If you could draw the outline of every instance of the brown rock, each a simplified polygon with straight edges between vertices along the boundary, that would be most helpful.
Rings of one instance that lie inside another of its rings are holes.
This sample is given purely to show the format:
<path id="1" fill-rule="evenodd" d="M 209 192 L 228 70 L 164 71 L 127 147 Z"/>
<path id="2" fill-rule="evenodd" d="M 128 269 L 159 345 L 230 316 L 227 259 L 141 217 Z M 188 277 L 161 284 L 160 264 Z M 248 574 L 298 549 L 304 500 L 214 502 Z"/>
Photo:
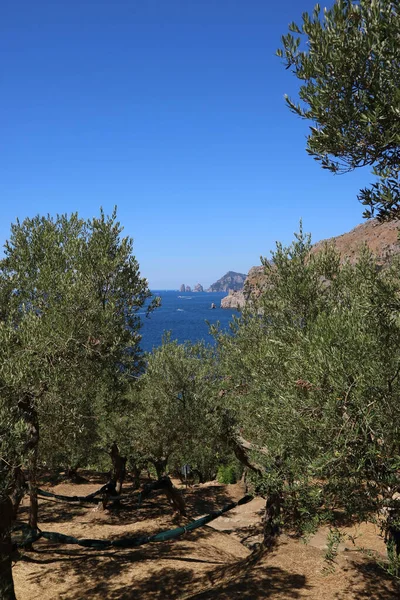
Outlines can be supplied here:
<path id="1" fill-rule="evenodd" d="M 246 303 L 246 299 L 243 291 L 231 291 L 228 296 L 222 298 L 221 303 L 221 308 L 225 308 L 229 309 L 236 308 L 242 308 Z"/>
<path id="2" fill-rule="evenodd" d="M 315 244 L 312 249 L 312 253 L 320 251 L 326 243 L 334 245 L 340 254 L 343 261 L 346 259 L 353 263 L 357 260 L 361 248 L 365 243 L 370 250 L 376 257 L 379 263 L 384 264 L 388 262 L 390 258 L 400 252 L 400 246 L 398 238 L 399 228 L 399 223 L 394 221 L 383 223 L 379 223 L 375 220 L 369 220 L 357 226 L 349 232 L 344 234 L 321 241 Z"/>

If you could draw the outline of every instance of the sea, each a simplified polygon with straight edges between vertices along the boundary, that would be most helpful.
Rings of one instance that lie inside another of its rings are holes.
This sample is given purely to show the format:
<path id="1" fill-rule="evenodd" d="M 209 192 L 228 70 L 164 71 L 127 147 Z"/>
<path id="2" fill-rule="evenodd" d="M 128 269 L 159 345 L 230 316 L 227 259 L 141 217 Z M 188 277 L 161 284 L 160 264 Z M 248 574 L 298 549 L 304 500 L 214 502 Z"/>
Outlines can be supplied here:
<path id="1" fill-rule="evenodd" d="M 233 316 L 239 314 L 236 309 L 224 309 L 220 308 L 221 299 L 226 296 L 226 292 L 213 293 L 203 292 L 188 292 L 152 290 L 152 294 L 161 298 L 161 307 L 153 311 L 148 318 L 145 312 L 139 313 L 142 319 L 141 333 L 142 337 L 141 346 L 144 351 L 150 352 L 154 348 L 162 344 L 163 333 L 170 331 L 172 340 L 176 340 L 180 343 L 187 341 L 194 343 L 203 340 L 207 343 L 214 344 L 214 339 L 209 333 L 209 327 L 207 321 L 211 324 L 220 323 L 221 329 L 228 330 Z M 210 308 L 215 303 L 216 309 Z"/>

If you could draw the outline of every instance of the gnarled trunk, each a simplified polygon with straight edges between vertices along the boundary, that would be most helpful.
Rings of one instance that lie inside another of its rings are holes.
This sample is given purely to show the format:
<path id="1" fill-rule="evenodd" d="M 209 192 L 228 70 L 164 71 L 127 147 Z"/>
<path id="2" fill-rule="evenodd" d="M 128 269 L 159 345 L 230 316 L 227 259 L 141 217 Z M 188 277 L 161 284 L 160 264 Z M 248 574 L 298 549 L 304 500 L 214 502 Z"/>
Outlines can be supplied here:
<path id="1" fill-rule="evenodd" d="M 400 511 L 398 505 L 399 495 L 396 493 L 389 499 L 395 503 L 391 502 L 392 505 L 385 509 L 387 515 L 386 522 L 384 525 L 385 536 L 384 540 L 386 544 L 388 557 L 396 567 L 396 576 L 398 576 L 400 552 Z"/>
<path id="2" fill-rule="evenodd" d="M 13 506 L 10 498 L 6 496 L 0 497 L 0 600 L 16 600 L 13 581 L 11 556 L 12 550 L 11 537 L 10 533 L 13 519 Z"/>
<path id="3" fill-rule="evenodd" d="M 173 486 L 171 479 L 167 475 L 155 481 L 144 486 L 141 494 L 142 500 L 148 497 L 151 492 L 158 490 L 163 490 L 167 497 L 175 512 L 179 512 L 181 515 L 186 516 L 186 512 L 185 503 L 183 498 L 179 490 Z"/>
<path id="4" fill-rule="evenodd" d="M 65 472 L 66 478 L 75 483 L 79 483 L 81 482 L 83 478 L 78 474 L 78 470 L 80 466 L 81 465 L 77 464 L 75 465 L 69 465 L 65 468 Z"/>
<path id="5" fill-rule="evenodd" d="M 167 497 L 169 501 L 175 512 L 178 512 L 181 516 L 186 516 L 186 509 L 184 500 L 179 490 L 174 487 L 170 479 L 167 477 L 168 483 L 164 489 Z"/>
<path id="6" fill-rule="evenodd" d="M 240 481 L 243 486 L 244 486 L 245 492 L 247 495 L 248 489 L 248 480 L 247 482 L 248 476 L 248 467 L 245 466 L 243 470 L 242 476 Z"/>
<path id="7" fill-rule="evenodd" d="M 141 466 L 136 463 L 131 463 L 131 471 L 133 479 L 133 487 L 135 490 L 140 488 L 140 475 L 142 470 Z"/>
<path id="8" fill-rule="evenodd" d="M 266 503 L 264 521 L 264 532 L 263 539 L 264 547 L 268 549 L 272 548 L 275 545 L 277 538 L 280 534 L 280 521 L 282 502 L 282 494 L 278 491 L 272 491 L 268 497 Z"/>
<path id="9" fill-rule="evenodd" d="M 38 507 L 37 484 L 37 468 L 38 448 L 39 447 L 35 446 L 29 459 L 28 466 L 28 471 L 29 475 L 28 486 L 30 503 L 29 512 L 29 526 L 36 530 L 38 523 Z"/>
<path id="10" fill-rule="evenodd" d="M 13 491 L 10 497 L 11 499 L 13 510 L 13 520 L 17 519 L 17 515 L 21 501 L 26 492 L 27 488 L 25 477 L 20 467 L 15 467 L 13 471 L 13 476 L 14 482 Z"/>
<path id="11" fill-rule="evenodd" d="M 113 465 L 111 478 L 115 485 L 115 490 L 117 495 L 121 494 L 123 483 L 125 479 L 126 475 L 126 466 L 127 458 L 120 455 L 118 445 L 114 442 L 111 447 L 110 456 L 111 456 L 112 464 Z"/>
<path id="12" fill-rule="evenodd" d="M 105 486 L 104 485 L 104 490 L 102 496 L 102 506 L 103 510 L 105 510 L 110 499 L 110 497 L 114 496 L 113 504 L 118 506 L 119 500 L 115 499 L 116 493 L 116 488 L 115 483 L 116 482 L 112 481 Z"/>
<path id="13" fill-rule="evenodd" d="M 261 476 L 265 475 L 265 468 L 251 459 L 249 455 L 249 451 L 255 451 L 262 455 L 270 457 L 270 454 L 267 448 L 258 446 L 244 439 L 237 427 L 235 422 L 231 418 L 229 414 L 226 414 L 224 426 L 225 430 L 225 436 L 235 455 L 244 467 L 251 470 Z M 270 493 L 266 501 L 264 524 L 264 538 L 263 543 L 266 548 L 271 548 L 276 542 L 276 540 L 280 533 L 280 520 L 283 500 L 281 489 Z M 278 467 L 280 463 L 280 457 L 276 457 L 275 462 Z"/>
<path id="14" fill-rule="evenodd" d="M 192 470 L 193 479 L 197 475 L 200 485 L 201 484 L 205 483 L 205 479 L 203 474 L 200 470 L 195 468 L 195 469 Z"/>
<path id="15" fill-rule="evenodd" d="M 160 479 L 165 475 L 167 463 L 168 461 L 168 457 L 164 458 L 163 458 L 156 460 L 151 460 L 156 470 L 157 475 L 157 479 Z"/>
<path id="16" fill-rule="evenodd" d="M 24 453 L 28 454 L 27 468 L 28 476 L 28 491 L 30 500 L 29 517 L 29 525 L 36 530 L 38 521 L 37 476 L 38 447 L 39 443 L 39 424 L 38 417 L 34 402 L 35 399 L 33 393 L 25 393 L 23 397 L 19 400 L 18 405 L 22 417 L 27 427 L 28 438 L 24 448 Z"/>

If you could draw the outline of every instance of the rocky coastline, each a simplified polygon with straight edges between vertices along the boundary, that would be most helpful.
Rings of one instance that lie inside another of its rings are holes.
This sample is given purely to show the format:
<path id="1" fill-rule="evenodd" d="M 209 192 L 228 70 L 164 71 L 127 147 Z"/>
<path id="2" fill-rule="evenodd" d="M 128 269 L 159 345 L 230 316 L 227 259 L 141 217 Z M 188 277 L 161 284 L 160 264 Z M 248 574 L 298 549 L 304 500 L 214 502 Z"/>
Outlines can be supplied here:
<path id="1" fill-rule="evenodd" d="M 233 308 L 239 309 L 244 307 L 246 303 L 246 299 L 243 291 L 230 291 L 228 295 L 221 299 L 221 308 L 226 309 L 235 309 Z"/>
<path id="2" fill-rule="evenodd" d="M 349 232 L 341 235 L 320 241 L 313 245 L 310 253 L 314 254 L 321 251 L 326 244 L 335 246 L 340 256 L 341 261 L 349 260 L 352 264 L 356 261 L 362 247 L 366 245 L 382 266 L 389 263 L 392 257 L 400 253 L 399 232 L 398 222 L 394 221 L 380 223 L 375 220 L 369 220 L 357 226 Z M 221 300 L 221 308 L 228 309 L 236 308 L 240 309 L 244 307 L 251 297 L 256 298 L 262 291 L 268 283 L 263 265 L 251 268 L 244 282 L 243 290 L 237 291 L 229 291 L 228 295 Z"/>

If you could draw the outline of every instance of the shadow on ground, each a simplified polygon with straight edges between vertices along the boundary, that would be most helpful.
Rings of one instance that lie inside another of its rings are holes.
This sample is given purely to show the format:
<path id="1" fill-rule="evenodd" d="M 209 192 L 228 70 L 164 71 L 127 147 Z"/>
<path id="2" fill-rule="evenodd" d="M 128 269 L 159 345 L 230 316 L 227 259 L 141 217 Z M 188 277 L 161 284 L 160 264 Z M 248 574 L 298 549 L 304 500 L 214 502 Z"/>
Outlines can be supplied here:
<path id="1" fill-rule="evenodd" d="M 398 600 L 400 597 L 400 581 L 395 579 L 381 566 L 375 560 L 366 558 L 360 561 L 353 560 L 349 561 L 349 568 L 352 572 L 347 589 L 336 596 L 337 600 L 345 600 L 351 596 L 355 600 Z"/>
<path id="2" fill-rule="evenodd" d="M 39 524 L 46 523 L 65 523 L 85 514 L 90 508 L 88 505 L 67 503 L 54 500 L 43 500 L 39 499 Z M 26 522 L 28 521 L 29 507 L 25 505 L 20 508 L 18 516 L 20 521 Z"/>
<path id="3" fill-rule="evenodd" d="M 306 582 L 306 577 L 302 575 L 289 573 L 277 567 L 264 567 L 254 569 L 250 571 L 246 571 L 239 576 L 215 585 L 210 589 L 190 596 L 191 599 L 202 600 L 228 600 L 232 599 L 253 600 L 273 598 L 279 598 L 287 600 L 292 599 L 297 599 L 301 597 L 300 592 L 308 589 Z"/>
<path id="4" fill-rule="evenodd" d="M 247 559 L 236 561 L 228 553 L 222 554 L 216 547 L 207 560 L 186 556 L 194 549 L 184 543 L 173 546 L 169 543 L 128 552 L 91 556 L 86 552 L 58 550 L 52 558 L 46 556 L 46 552 L 40 551 L 34 559 L 32 555 L 23 560 L 36 561 L 42 565 L 49 565 L 54 575 L 63 577 L 63 573 L 74 571 L 74 583 L 63 597 L 69 600 L 78 600 L 83 597 L 128 600 L 133 598 L 155 600 L 194 598 L 199 599 L 220 599 L 227 600 L 233 598 L 248 600 L 275 598 L 295 599 L 300 598 L 300 590 L 307 590 L 306 576 L 286 572 L 282 569 L 262 564 L 262 554 L 254 553 Z M 125 568 L 129 574 L 129 581 L 122 583 L 118 577 Z M 199 576 L 198 569 L 201 564 L 212 568 Z M 48 573 L 42 572 L 34 577 L 38 580 L 46 581 Z M 207 530 L 202 537 L 212 534 Z M 158 566 L 149 565 L 147 561 L 151 561 Z M 139 568 L 146 565 L 145 571 Z"/>
<path id="5" fill-rule="evenodd" d="M 38 589 L 48 599 L 61 597 L 65 600 L 96 599 L 125 600 L 235 600 L 299 600 L 304 598 L 338 600 L 400 600 L 400 587 L 372 558 L 357 551 L 341 553 L 337 574 L 321 576 L 322 560 L 321 550 L 307 547 L 288 537 L 273 552 L 249 551 L 262 529 L 260 512 L 253 521 L 241 523 L 230 516 L 217 531 L 208 525 L 172 541 L 147 544 L 138 548 L 100 551 L 73 545 L 69 546 L 58 545 L 42 540 L 34 544 L 35 552 L 23 552 L 19 559 L 21 590 L 27 585 L 24 600 L 32 597 Z M 137 494 L 127 489 L 120 508 L 111 508 L 103 513 L 93 512 L 93 506 L 75 505 L 45 501 L 40 501 L 40 523 L 52 523 L 51 529 L 57 530 L 57 524 L 67 533 L 75 534 L 79 537 L 107 537 L 106 530 L 113 539 L 129 536 L 138 537 L 171 529 L 221 508 L 240 494 L 240 489 L 217 485 L 189 489 L 183 491 L 187 507 L 188 518 L 175 519 L 166 497 L 161 491 L 153 494 L 138 507 Z M 21 506 L 21 518 L 26 517 L 26 508 Z M 102 530 L 101 524 L 117 526 Z"/>

